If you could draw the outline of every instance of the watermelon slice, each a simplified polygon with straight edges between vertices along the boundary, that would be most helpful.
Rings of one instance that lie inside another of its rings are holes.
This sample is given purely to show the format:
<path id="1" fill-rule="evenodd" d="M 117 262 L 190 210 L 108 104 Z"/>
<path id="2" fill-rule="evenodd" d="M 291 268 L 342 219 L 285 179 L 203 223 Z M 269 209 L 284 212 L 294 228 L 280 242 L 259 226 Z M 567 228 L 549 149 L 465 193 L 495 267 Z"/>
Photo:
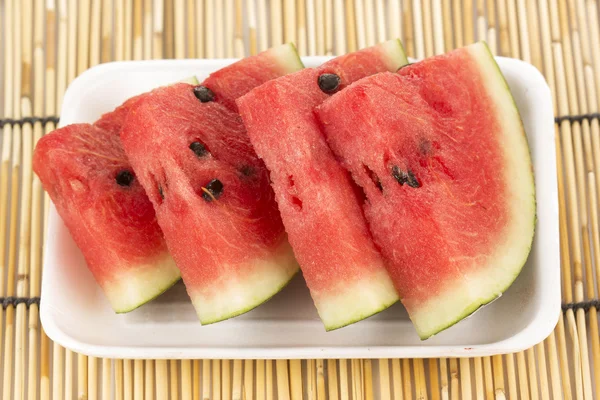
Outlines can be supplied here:
<path id="1" fill-rule="evenodd" d="M 219 88 L 228 88 L 229 76 L 237 94 L 242 94 L 277 74 L 293 72 L 302 66 L 293 45 L 283 45 L 273 54 L 274 50 L 241 61 L 229 67 L 229 73 L 215 74 L 200 86 L 181 84 L 156 90 L 136 103 L 130 112 L 121 132 L 121 140 L 136 173 L 154 205 L 159 223 L 164 233 L 169 249 L 181 271 L 182 277 L 201 322 L 207 324 L 223 320 L 246 312 L 266 301 L 284 287 L 299 269 L 286 236 L 269 181 L 267 170 L 252 149 L 241 119 L 227 100 L 232 94 Z"/>
<path id="2" fill-rule="evenodd" d="M 286 230 L 319 314 L 327 330 L 335 329 L 363 319 L 386 308 L 397 301 L 397 294 L 385 269 L 382 258 L 372 242 L 359 202 L 349 175 L 339 165 L 326 144 L 312 110 L 333 93 L 356 80 L 381 71 L 395 71 L 407 62 L 399 40 L 393 40 L 370 48 L 336 58 L 315 69 L 307 69 L 269 82 L 257 88 L 238 100 L 238 106 L 253 145 L 270 170 L 272 183 Z"/>
<path id="3" fill-rule="evenodd" d="M 170 287 L 180 278 L 179 272 L 168 252 L 154 213 L 153 207 L 127 161 L 118 136 L 113 132 L 88 124 L 74 124 L 59 129 L 43 137 L 36 146 L 33 161 L 33 168 L 55 205 L 58 212 L 84 256 L 90 270 L 116 312 L 128 312 L 153 299 Z M 106 120 L 112 119 L 108 114 Z"/>
<path id="4" fill-rule="evenodd" d="M 388 262 L 390 273 L 420 337 L 425 339 L 454 324 L 502 294 L 517 277 L 528 256 L 533 239 L 535 220 L 535 190 L 528 145 L 520 117 L 507 85 L 487 46 L 482 42 L 402 68 L 398 74 L 384 73 L 364 79 L 326 101 L 317 112 L 331 147 L 367 195 L 364 209 L 372 234 Z"/>

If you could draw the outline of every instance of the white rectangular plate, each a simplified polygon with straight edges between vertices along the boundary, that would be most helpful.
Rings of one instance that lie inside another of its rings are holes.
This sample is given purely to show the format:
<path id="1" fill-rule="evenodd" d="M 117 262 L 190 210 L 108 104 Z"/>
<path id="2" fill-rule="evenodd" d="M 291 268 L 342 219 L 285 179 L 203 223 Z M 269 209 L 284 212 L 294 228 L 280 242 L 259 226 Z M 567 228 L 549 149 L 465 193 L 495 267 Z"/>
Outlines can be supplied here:
<path id="1" fill-rule="evenodd" d="M 83 258 L 55 210 L 51 207 L 44 259 L 41 312 L 43 327 L 51 339 L 72 350 L 89 355 L 120 358 L 372 358 L 478 356 L 519 351 L 542 341 L 555 327 L 560 310 L 558 214 L 553 118 L 550 91 L 541 74 L 529 64 L 512 59 L 498 58 L 498 62 L 509 84 L 522 117 L 529 140 L 535 172 L 538 219 L 533 247 L 527 263 L 517 280 L 502 297 L 455 326 L 426 341 L 419 340 L 402 306 L 398 304 L 376 316 L 342 329 L 327 333 L 321 324 L 302 278 L 298 277 L 284 290 L 269 302 L 242 316 L 209 326 L 201 326 L 181 283 L 154 301 L 128 314 L 118 315 L 113 312 L 86 266 Z M 200 79 L 235 60 L 163 60 L 159 61 L 121 62 L 100 65 L 85 72 L 70 85 L 65 95 L 61 113 L 61 126 L 77 122 L 92 122 L 133 95 L 194 75 Z M 328 59 L 323 57 L 304 58 L 306 66 L 315 66 Z"/>

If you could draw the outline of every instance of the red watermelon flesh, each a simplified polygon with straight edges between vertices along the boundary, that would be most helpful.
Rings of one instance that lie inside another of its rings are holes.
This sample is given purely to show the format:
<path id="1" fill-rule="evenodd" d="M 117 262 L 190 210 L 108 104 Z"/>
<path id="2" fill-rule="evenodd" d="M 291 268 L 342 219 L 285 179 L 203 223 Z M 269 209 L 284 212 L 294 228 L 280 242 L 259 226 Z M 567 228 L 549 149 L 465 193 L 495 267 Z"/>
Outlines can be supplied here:
<path id="1" fill-rule="evenodd" d="M 59 129 L 43 137 L 36 146 L 33 161 L 33 167 L 77 245 L 81 250 L 94 277 L 103 290 L 116 312 L 127 312 L 156 297 L 179 279 L 179 272 L 170 256 L 155 217 L 154 210 L 142 187 L 134 175 L 116 134 L 89 124 L 74 124 Z"/>
<path id="2" fill-rule="evenodd" d="M 194 85 L 180 84 L 169 87 L 156 89 L 133 107 L 121 132 L 121 140 L 136 173 L 154 205 L 159 223 L 164 233 L 169 249 L 181 271 L 182 277 L 202 324 L 215 322 L 246 312 L 267 300 L 287 284 L 298 268 L 288 243 L 272 192 L 267 171 L 252 149 L 239 115 L 218 102 L 211 101 L 203 103 L 194 95 Z"/>
<path id="3" fill-rule="evenodd" d="M 104 130 L 113 135 L 118 136 L 128 114 L 133 105 L 148 93 L 143 93 L 143 94 L 130 98 L 111 112 L 103 114 L 100 119 L 95 122 L 94 125 L 99 128 Z"/>
<path id="4" fill-rule="evenodd" d="M 342 169 L 327 146 L 313 113 L 313 109 L 330 96 L 320 89 L 318 81 L 322 74 L 336 74 L 340 79 L 338 90 L 358 79 L 382 71 L 395 71 L 407 62 L 399 42 L 394 40 L 377 46 L 336 58 L 316 69 L 308 69 L 265 83 L 238 100 L 237 104 L 253 145 L 268 167 L 282 217 L 291 243 L 320 316 L 327 330 L 338 328 L 365 318 L 386 308 L 397 301 L 397 295 L 384 267 L 383 261 L 372 241 L 357 197 L 348 173 Z"/>
<path id="5" fill-rule="evenodd" d="M 382 73 L 362 80 L 325 102 L 317 111 L 331 148 L 366 193 L 365 212 L 371 230 L 388 263 L 390 273 L 420 337 L 424 339 L 450 326 L 500 295 L 516 278 L 527 258 L 533 237 L 535 216 L 535 198 L 533 178 L 526 137 L 510 92 L 485 43 L 480 43 L 402 68 L 398 74 Z"/>
<path id="6" fill-rule="evenodd" d="M 299 71 L 304 67 L 293 44 L 289 43 L 271 48 L 251 57 L 244 58 L 230 65 L 210 74 L 208 78 L 203 81 L 202 85 L 208 88 L 214 93 L 216 101 L 237 112 L 236 100 L 254 88 L 268 81 L 293 72 Z"/>

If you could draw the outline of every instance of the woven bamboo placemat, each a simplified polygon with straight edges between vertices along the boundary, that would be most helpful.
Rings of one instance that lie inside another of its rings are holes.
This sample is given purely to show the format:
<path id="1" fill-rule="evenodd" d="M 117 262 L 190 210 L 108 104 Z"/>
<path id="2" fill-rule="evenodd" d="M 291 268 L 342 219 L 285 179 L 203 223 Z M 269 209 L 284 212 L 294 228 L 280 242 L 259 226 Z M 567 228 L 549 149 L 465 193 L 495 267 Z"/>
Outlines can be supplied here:
<path id="1" fill-rule="evenodd" d="M 413 399 L 504 399 L 594 398 L 600 383 L 600 340 L 598 322 L 598 281 L 593 274 L 600 275 L 600 240 L 598 202 L 600 195 L 600 129 L 599 125 L 600 61 L 599 7 L 596 0 L 297 0 L 0 0 L 0 26 L 2 47 L 0 117 L 2 160 L 0 175 L 0 301 L 3 306 L 0 329 L 2 399 L 142 399 L 262 399 Z M 564 311 L 554 332 L 541 344 L 518 354 L 468 359 L 296 360 L 282 361 L 200 360 L 187 361 L 98 359 L 75 354 L 49 341 L 41 329 L 38 316 L 44 223 L 48 202 L 31 168 L 32 150 L 37 140 L 55 127 L 65 87 L 75 76 L 99 62 L 129 59 L 215 57 L 243 57 L 284 41 L 295 41 L 302 55 L 345 53 L 393 37 L 401 37 L 409 55 L 419 59 L 486 38 L 494 53 L 529 61 L 544 73 L 552 90 L 556 118 L 555 131 L 557 151 Z"/>

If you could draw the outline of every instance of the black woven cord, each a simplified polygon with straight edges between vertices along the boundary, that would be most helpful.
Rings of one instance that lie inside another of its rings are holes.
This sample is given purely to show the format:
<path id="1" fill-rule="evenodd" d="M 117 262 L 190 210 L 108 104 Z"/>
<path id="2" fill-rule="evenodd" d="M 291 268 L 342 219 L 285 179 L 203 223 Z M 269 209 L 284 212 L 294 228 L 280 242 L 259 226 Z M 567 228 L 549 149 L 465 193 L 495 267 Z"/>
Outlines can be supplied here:
<path id="1" fill-rule="evenodd" d="M 562 304 L 562 310 L 564 311 L 571 310 L 576 311 L 580 309 L 583 309 L 586 313 L 592 307 L 596 307 L 594 308 L 599 309 L 600 307 L 600 300 L 598 299 L 593 299 L 595 300 L 583 301 L 585 302 L 568 303 Z"/>
<path id="2" fill-rule="evenodd" d="M 11 296 L 9 297 L 0 297 L 0 301 L 2 305 L 3 310 L 6 310 L 10 306 L 15 307 L 20 304 L 26 304 L 28 309 L 32 304 L 37 304 L 39 307 L 40 301 L 40 297 L 17 297 Z"/>
<path id="3" fill-rule="evenodd" d="M 56 116 L 48 116 L 46 117 L 26 117 L 19 119 L 14 119 L 8 118 L 4 119 L 0 119 L 0 128 L 6 125 L 17 126 L 15 125 L 22 126 L 26 124 L 34 124 L 40 121 L 44 125 L 50 122 L 58 123 L 60 117 Z"/>
<path id="4" fill-rule="evenodd" d="M 561 116 L 555 117 L 555 122 L 560 124 L 564 121 L 568 121 L 572 123 L 575 122 L 582 122 L 583 120 L 600 119 L 600 113 L 589 113 L 591 114 L 571 115 Z"/>

